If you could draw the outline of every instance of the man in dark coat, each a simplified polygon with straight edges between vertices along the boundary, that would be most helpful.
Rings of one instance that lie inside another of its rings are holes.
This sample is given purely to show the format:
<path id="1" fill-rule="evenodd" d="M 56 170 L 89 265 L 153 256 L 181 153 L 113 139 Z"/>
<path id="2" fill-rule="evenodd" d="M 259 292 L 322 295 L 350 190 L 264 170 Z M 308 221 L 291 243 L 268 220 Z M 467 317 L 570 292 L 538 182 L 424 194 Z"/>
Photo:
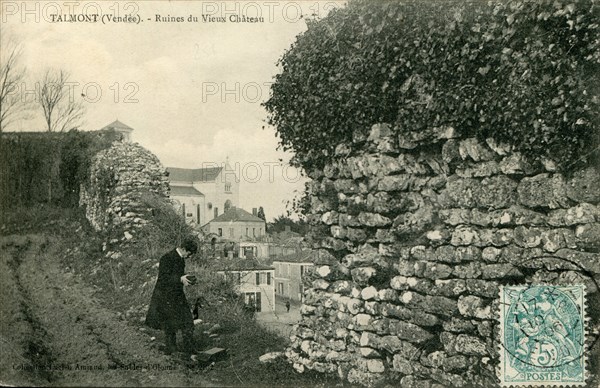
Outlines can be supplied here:
<path id="1" fill-rule="evenodd" d="M 194 341 L 193 337 L 194 327 L 192 314 L 182 287 L 192 284 L 192 279 L 185 275 L 185 257 L 196 253 L 198 248 L 195 239 L 185 239 L 181 246 L 163 255 L 160 260 L 158 278 L 153 293 L 146 319 L 146 324 L 152 328 L 165 330 L 166 353 L 170 354 L 176 351 L 176 331 L 181 330 L 184 343 L 184 353 L 194 353 Z"/>

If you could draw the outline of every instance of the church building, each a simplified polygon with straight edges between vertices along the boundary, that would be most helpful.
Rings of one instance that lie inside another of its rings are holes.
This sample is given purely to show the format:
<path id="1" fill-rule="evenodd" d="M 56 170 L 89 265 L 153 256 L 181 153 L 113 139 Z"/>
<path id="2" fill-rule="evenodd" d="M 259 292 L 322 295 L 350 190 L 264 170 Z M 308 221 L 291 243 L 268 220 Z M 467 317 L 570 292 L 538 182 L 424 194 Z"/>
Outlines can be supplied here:
<path id="1" fill-rule="evenodd" d="M 167 167 L 170 182 L 171 192 L 170 196 L 175 202 L 177 210 L 184 216 L 187 221 L 196 225 L 202 226 L 221 215 L 228 209 L 239 205 L 239 182 L 230 164 L 226 161 L 220 168 L 214 163 L 209 167 L 192 169 L 172 167 Z"/>

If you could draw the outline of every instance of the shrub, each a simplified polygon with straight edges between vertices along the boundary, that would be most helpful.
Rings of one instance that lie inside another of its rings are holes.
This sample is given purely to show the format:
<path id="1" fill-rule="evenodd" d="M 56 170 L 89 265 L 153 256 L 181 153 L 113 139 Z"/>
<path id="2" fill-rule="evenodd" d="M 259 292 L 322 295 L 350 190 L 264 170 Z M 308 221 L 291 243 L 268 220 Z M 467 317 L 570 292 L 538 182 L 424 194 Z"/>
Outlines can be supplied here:
<path id="1" fill-rule="evenodd" d="M 283 71 L 275 77 L 270 99 L 264 104 L 269 114 L 269 123 L 275 126 L 281 139 L 280 147 L 295 152 L 294 163 L 307 169 L 323 166 L 339 143 L 350 142 L 354 130 L 365 134 L 373 123 L 394 123 L 394 133 L 419 132 L 432 127 L 453 126 L 460 135 L 494 139 L 511 144 L 519 151 L 533 158 L 548 156 L 560 162 L 571 161 L 594 150 L 599 144 L 600 29 L 598 24 L 600 9 L 596 0 L 561 1 L 557 0 L 529 0 L 500 3 L 406 2 L 395 1 L 376 2 L 357 0 L 349 2 L 346 8 L 334 10 L 323 20 L 308 22 L 308 30 L 300 36 L 278 62 Z"/>

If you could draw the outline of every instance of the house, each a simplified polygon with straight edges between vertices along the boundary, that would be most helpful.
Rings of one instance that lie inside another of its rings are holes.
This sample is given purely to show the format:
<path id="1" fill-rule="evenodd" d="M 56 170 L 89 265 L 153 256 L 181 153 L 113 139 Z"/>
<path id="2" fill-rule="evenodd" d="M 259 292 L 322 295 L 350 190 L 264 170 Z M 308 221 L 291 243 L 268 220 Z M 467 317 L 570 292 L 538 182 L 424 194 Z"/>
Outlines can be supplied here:
<path id="1" fill-rule="evenodd" d="M 208 234 L 213 233 L 219 236 L 238 241 L 252 241 L 256 242 L 261 241 L 266 234 L 266 224 L 264 220 L 240 208 L 233 206 L 224 213 L 213 219 L 203 226 L 203 231 Z"/>
<path id="2" fill-rule="evenodd" d="M 244 300 L 247 305 L 255 307 L 257 312 L 266 311 L 275 311 L 274 269 L 274 268 L 260 263 L 254 259 L 232 260 L 221 261 L 221 269 L 216 272 L 233 281 L 237 292 L 244 296 Z"/>
<path id="3" fill-rule="evenodd" d="M 221 166 L 214 166 L 192 169 L 172 167 L 167 167 L 171 190 L 171 197 L 174 201 L 177 210 L 185 217 L 186 221 L 198 226 L 203 225 L 223 214 L 225 210 L 239 204 L 239 183 L 235 173 L 231 168 L 228 161 Z"/>
<path id="4" fill-rule="evenodd" d="M 288 298 L 293 300 L 302 301 L 304 290 L 303 279 L 304 275 L 310 268 L 314 266 L 313 261 L 315 251 L 307 249 L 290 255 L 275 259 L 272 264 L 275 269 L 275 292 L 278 297 Z"/>
<path id="5" fill-rule="evenodd" d="M 134 129 L 125 124 L 121 122 L 117 119 L 115 121 L 100 129 L 100 131 L 109 131 L 111 130 L 121 134 L 121 140 L 124 142 L 131 142 L 132 137 L 130 136 Z"/>

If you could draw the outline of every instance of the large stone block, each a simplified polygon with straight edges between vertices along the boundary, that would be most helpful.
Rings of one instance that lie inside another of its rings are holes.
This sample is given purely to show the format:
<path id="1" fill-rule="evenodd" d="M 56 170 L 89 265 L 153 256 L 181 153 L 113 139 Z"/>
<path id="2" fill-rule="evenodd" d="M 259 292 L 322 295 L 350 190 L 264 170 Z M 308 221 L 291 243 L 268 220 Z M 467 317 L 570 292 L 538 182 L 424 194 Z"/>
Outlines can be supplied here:
<path id="1" fill-rule="evenodd" d="M 355 315 L 360 314 L 358 313 L 364 312 L 364 303 L 361 299 L 355 298 L 349 298 L 351 299 L 347 300 L 346 306 L 349 313 Z"/>
<path id="2" fill-rule="evenodd" d="M 368 347 L 361 347 L 359 350 L 362 357 L 366 358 L 367 359 L 379 359 L 381 358 L 381 354 L 376 350 L 372 348 Z M 374 372 L 374 369 L 369 371 Z"/>
<path id="3" fill-rule="evenodd" d="M 345 227 L 349 226 L 353 227 L 356 226 L 360 226 L 360 221 L 359 223 L 358 217 L 352 215 L 341 213 L 340 213 L 338 217 L 338 221 L 340 226 Z"/>
<path id="4" fill-rule="evenodd" d="M 580 225 L 576 227 L 575 234 L 578 245 L 584 248 L 591 249 L 596 249 L 600 248 L 600 223 L 592 223 L 594 224 Z"/>
<path id="5" fill-rule="evenodd" d="M 443 327 L 444 331 L 454 333 L 470 333 L 476 331 L 476 326 L 472 323 L 470 319 L 464 319 L 456 317 L 453 317 L 449 320 L 443 322 Z"/>
<path id="6" fill-rule="evenodd" d="M 467 264 L 459 265 L 454 268 L 454 276 L 465 279 L 470 279 L 479 278 L 482 273 L 481 269 L 482 263 L 474 261 Z"/>
<path id="7" fill-rule="evenodd" d="M 368 235 L 367 237 L 367 233 L 364 229 L 358 228 L 347 228 L 347 236 L 348 240 L 355 242 L 362 243 L 367 241 Z"/>
<path id="8" fill-rule="evenodd" d="M 501 170 L 503 174 L 513 175 L 514 174 L 531 174 L 534 170 L 532 165 L 520 152 L 515 152 L 503 158 L 499 165 Z"/>
<path id="9" fill-rule="evenodd" d="M 469 245 L 476 244 L 480 242 L 480 238 L 478 230 L 474 228 L 467 226 L 459 226 L 453 231 L 451 240 L 451 244 L 455 246 L 464 246 Z"/>
<path id="10" fill-rule="evenodd" d="M 491 307 L 489 303 L 486 302 L 482 299 L 476 296 L 470 295 L 459 297 L 458 304 L 458 309 L 461 315 L 469 318 L 486 319 L 491 319 L 492 317 Z"/>
<path id="11" fill-rule="evenodd" d="M 457 301 L 441 296 L 432 296 L 424 295 L 411 291 L 406 291 L 400 295 L 400 301 L 406 306 L 410 308 L 414 308 L 422 310 L 426 312 L 448 316 L 452 316 L 457 310 Z"/>
<path id="12" fill-rule="evenodd" d="M 399 355 L 394 355 L 392 365 L 393 370 L 404 375 L 412 375 L 415 371 L 414 367 L 416 363 L 411 359 L 407 359 Z"/>
<path id="13" fill-rule="evenodd" d="M 486 345 L 482 340 L 476 337 L 464 334 L 459 334 L 456 338 L 454 345 L 454 351 L 459 354 L 478 356 L 488 356 L 490 355 Z"/>
<path id="14" fill-rule="evenodd" d="M 377 349 L 380 348 L 383 342 L 382 337 L 374 333 L 368 332 L 366 331 L 361 333 L 360 340 L 360 346 L 363 347 L 369 347 Z"/>
<path id="15" fill-rule="evenodd" d="M 562 175 L 556 174 L 550 175 L 546 173 L 524 178 L 519 184 L 517 190 L 520 203 L 526 206 L 534 208 L 539 207 L 554 209 L 561 208 L 565 208 L 569 207 L 570 202 L 567 196 L 567 186 Z"/>
<path id="16" fill-rule="evenodd" d="M 431 333 L 414 324 L 397 320 L 391 320 L 389 326 L 390 334 L 395 335 L 399 338 L 413 343 L 422 343 L 427 341 L 433 337 Z"/>
<path id="17" fill-rule="evenodd" d="M 499 286 L 497 282 L 492 281 L 476 279 L 466 279 L 466 286 L 469 293 L 475 295 L 493 299 L 499 297 Z"/>
<path id="18" fill-rule="evenodd" d="M 481 177 L 487 177 L 498 174 L 500 170 L 498 163 L 492 160 L 483 162 L 471 164 L 470 163 L 463 167 L 456 169 L 456 174 L 464 178 Z"/>
<path id="19" fill-rule="evenodd" d="M 576 247 L 576 244 L 572 244 L 575 246 L 569 246 L 569 243 L 574 243 L 575 237 L 574 233 L 570 230 L 565 228 L 561 228 L 557 229 L 552 229 L 543 231 L 541 237 L 542 246 L 544 250 L 551 253 L 563 248 L 572 247 Z"/>
<path id="20" fill-rule="evenodd" d="M 515 278 L 524 277 L 520 270 L 511 264 L 503 263 L 498 264 L 485 264 L 481 266 L 482 278 L 485 279 L 500 279 Z"/>
<path id="21" fill-rule="evenodd" d="M 363 288 L 361 292 L 361 298 L 366 301 L 378 299 L 378 290 L 373 286 L 369 286 L 364 288 Z"/>
<path id="22" fill-rule="evenodd" d="M 389 225 L 393 222 L 388 218 L 376 213 L 361 212 L 358 217 L 360 223 L 365 226 L 374 227 L 384 227 Z"/>
<path id="23" fill-rule="evenodd" d="M 596 166 L 592 166 L 585 169 L 575 172 L 572 178 L 568 181 L 567 190 L 567 196 L 571 199 L 577 202 L 586 202 L 597 205 L 600 201 L 600 169 Z"/>
<path id="24" fill-rule="evenodd" d="M 467 290 L 466 281 L 462 279 L 449 279 L 445 280 L 435 280 L 435 290 L 431 291 L 441 295 L 450 297 L 457 296 L 463 293 Z"/>
<path id="25" fill-rule="evenodd" d="M 444 279 L 448 278 L 452 274 L 453 270 L 450 266 L 445 264 L 433 262 L 424 262 L 425 266 L 422 276 L 429 279 Z"/>
<path id="26" fill-rule="evenodd" d="M 482 259 L 487 262 L 491 262 L 493 263 L 497 262 L 499 257 L 501 253 L 501 249 L 494 247 L 486 247 L 481 251 L 482 253 Z"/>
<path id="27" fill-rule="evenodd" d="M 385 377 L 383 373 L 378 372 L 374 372 L 362 371 L 358 369 L 354 368 L 349 371 L 347 375 L 347 379 L 350 384 L 356 384 L 369 387 L 376 386 L 382 382 Z"/>
<path id="28" fill-rule="evenodd" d="M 443 196 L 441 205 L 450 208 L 454 207 L 467 208 L 472 208 L 476 206 L 476 201 L 475 196 L 479 188 L 480 183 L 476 180 L 472 179 L 464 179 L 454 175 L 450 177 L 449 176 L 446 187 L 440 194 Z"/>
<path id="29" fill-rule="evenodd" d="M 327 290 L 329 287 L 330 283 L 324 279 L 320 278 L 319 279 L 315 279 L 312 284 L 312 287 L 316 289 L 325 290 Z"/>
<path id="30" fill-rule="evenodd" d="M 367 285 L 370 279 L 374 277 L 377 273 L 376 269 L 372 267 L 361 267 L 359 268 L 355 268 L 351 270 L 352 279 L 359 285 Z"/>
<path id="31" fill-rule="evenodd" d="M 479 261 L 481 257 L 481 249 L 477 247 L 471 246 L 462 246 L 456 248 L 455 254 L 459 262 Z"/>
<path id="32" fill-rule="evenodd" d="M 399 175 L 392 175 L 383 177 L 379 182 L 376 188 L 380 191 L 407 191 L 412 189 L 416 182 L 416 178 L 411 174 L 401 174 Z"/>
<path id="33" fill-rule="evenodd" d="M 445 223 L 449 225 L 455 226 L 463 224 L 467 224 L 471 223 L 471 212 L 469 209 L 457 208 L 453 208 L 451 209 L 441 209 L 438 213 L 441 220 Z"/>
<path id="34" fill-rule="evenodd" d="M 492 150 L 485 144 L 480 142 L 474 138 L 468 138 L 460 141 L 459 146 L 459 154 L 463 160 L 469 158 L 476 162 L 483 161 L 492 160 L 495 156 Z"/>
<path id="35" fill-rule="evenodd" d="M 515 204 L 517 199 L 517 183 L 506 176 L 496 176 L 494 177 L 486 178 L 481 181 L 474 193 L 474 199 L 475 203 L 478 207 L 492 209 L 505 208 Z"/>
<path id="36" fill-rule="evenodd" d="M 332 292 L 343 295 L 350 295 L 352 288 L 356 285 L 352 282 L 347 280 L 339 280 L 332 283 L 330 288 Z"/>
<path id="37" fill-rule="evenodd" d="M 514 229 L 514 242 L 518 245 L 525 248 L 533 248 L 538 246 L 541 244 L 542 236 L 542 230 L 538 228 L 534 227 L 529 228 L 523 226 L 519 226 Z"/>

